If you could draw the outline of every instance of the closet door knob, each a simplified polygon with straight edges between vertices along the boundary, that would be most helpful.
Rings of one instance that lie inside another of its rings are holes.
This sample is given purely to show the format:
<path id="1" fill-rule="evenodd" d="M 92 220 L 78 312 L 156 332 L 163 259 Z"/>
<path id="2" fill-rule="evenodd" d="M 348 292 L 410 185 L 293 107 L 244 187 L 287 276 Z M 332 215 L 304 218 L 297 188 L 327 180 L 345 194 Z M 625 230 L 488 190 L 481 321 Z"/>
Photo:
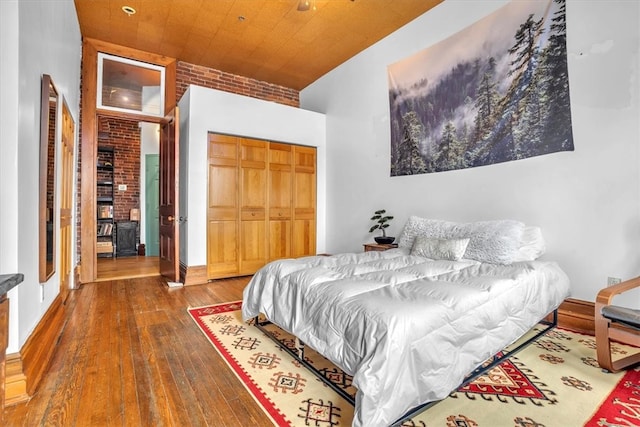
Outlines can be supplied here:
<path id="1" fill-rule="evenodd" d="M 171 215 L 170 214 L 167 218 L 168 223 L 169 222 L 173 222 L 174 221 L 174 217 Z"/>

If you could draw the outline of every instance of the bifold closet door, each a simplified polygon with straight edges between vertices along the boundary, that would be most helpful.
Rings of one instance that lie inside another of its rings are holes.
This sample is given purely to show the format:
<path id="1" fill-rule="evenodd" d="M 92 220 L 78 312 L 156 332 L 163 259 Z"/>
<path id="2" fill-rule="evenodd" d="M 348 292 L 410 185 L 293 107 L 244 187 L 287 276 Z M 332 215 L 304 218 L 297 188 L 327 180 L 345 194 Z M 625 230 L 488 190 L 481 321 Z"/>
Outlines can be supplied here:
<path id="1" fill-rule="evenodd" d="M 239 159 L 238 138 L 233 136 L 209 134 L 208 161 L 208 204 L 207 245 L 207 274 L 209 279 L 235 276 L 239 274 L 239 256 L 238 252 L 239 232 L 238 216 L 239 204 L 238 179 Z"/>
<path id="2" fill-rule="evenodd" d="M 269 261 L 291 257 L 292 227 L 292 184 L 293 146 L 289 144 L 270 143 L 269 156 L 269 211 L 268 215 L 269 245 Z"/>
<path id="3" fill-rule="evenodd" d="M 307 256 L 316 254 L 316 148 L 295 145 L 293 149 L 294 156 L 293 197 L 292 246 L 292 256 L 295 257 Z"/>
<path id="4" fill-rule="evenodd" d="M 240 260 L 239 271 L 241 275 L 252 274 L 267 263 L 267 181 L 268 141 L 240 138 L 240 212 L 240 235 L 239 248 Z"/>
<path id="5" fill-rule="evenodd" d="M 208 158 L 207 273 L 208 279 L 213 279 L 253 274 L 269 261 L 285 258 L 314 255 L 316 250 L 316 148 L 210 133 Z"/>

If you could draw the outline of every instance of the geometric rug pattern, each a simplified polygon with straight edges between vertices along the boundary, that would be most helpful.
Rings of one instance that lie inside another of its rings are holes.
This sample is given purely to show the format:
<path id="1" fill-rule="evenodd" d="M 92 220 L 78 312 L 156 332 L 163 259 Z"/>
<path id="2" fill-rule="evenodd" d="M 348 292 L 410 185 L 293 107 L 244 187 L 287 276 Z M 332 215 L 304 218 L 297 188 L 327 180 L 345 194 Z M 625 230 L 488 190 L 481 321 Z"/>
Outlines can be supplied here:
<path id="1" fill-rule="evenodd" d="M 554 328 L 471 383 L 453 392 L 450 396 L 403 423 L 403 427 L 421 426 L 472 427 L 554 427 L 590 426 L 605 427 L 640 426 L 640 368 L 614 374 L 602 372 L 595 359 L 595 339 L 591 336 Z M 192 318 L 249 392 L 277 426 L 313 426 L 317 427 L 350 426 L 353 415 L 353 407 L 257 328 L 241 319 L 241 301 L 188 309 Z M 353 397 L 355 393 L 350 377 L 307 346 L 304 358 Z M 283 347 L 295 348 L 295 338 L 273 325 L 268 325 Z M 632 347 L 617 344 L 613 349 L 619 356 L 639 351 Z"/>

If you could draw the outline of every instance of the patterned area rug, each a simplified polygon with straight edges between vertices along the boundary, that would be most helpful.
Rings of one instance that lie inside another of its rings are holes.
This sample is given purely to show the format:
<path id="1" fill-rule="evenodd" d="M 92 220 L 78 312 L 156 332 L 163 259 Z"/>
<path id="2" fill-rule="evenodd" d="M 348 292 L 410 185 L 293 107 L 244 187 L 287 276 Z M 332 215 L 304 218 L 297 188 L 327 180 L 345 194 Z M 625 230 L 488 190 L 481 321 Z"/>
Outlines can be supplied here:
<path id="1" fill-rule="evenodd" d="M 492 427 L 501 426 L 529 427 L 614 426 L 640 426 L 640 368 L 616 374 L 603 373 L 595 361 L 595 338 L 556 328 L 546 333 L 524 349 L 493 368 L 487 373 L 406 422 L 402 426 Z M 337 393 L 325 385 L 309 371 L 253 325 L 241 322 L 241 301 L 205 307 L 188 309 L 191 316 L 226 362 L 277 426 L 351 426 L 353 407 Z M 351 378 L 307 347 L 304 357 L 328 377 L 351 395 L 355 393 Z M 271 324 L 270 329 L 284 345 L 295 348 L 295 339 Z M 621 355 L 638 349 L 620 345 L 614 348 Z"/>

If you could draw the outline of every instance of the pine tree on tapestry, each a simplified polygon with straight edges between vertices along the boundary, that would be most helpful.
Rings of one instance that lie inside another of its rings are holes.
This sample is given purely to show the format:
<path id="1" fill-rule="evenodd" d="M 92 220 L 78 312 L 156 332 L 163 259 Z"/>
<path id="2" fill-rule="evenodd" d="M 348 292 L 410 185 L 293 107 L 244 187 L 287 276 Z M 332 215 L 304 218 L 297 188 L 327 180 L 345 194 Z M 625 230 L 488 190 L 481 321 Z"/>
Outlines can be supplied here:
<path id="1" fill-rule="evenodd" d="M 411 111 L 403 115 L 403 136 L 399 150 L 399 156 L 396 170 L 403 174 L 409 174 L 424 173 L 425 169 L 425 163 L 420 155 L 419 142 L 422 132 L 423 127 L 416 113 Z"/>
<path id="2" fill-rule="evenodd" d="M 573 150 L 573 140 L 571 126 L 570 101 L 568 79 L 568 69 L 566 55 L 566 6 L 564 0 L 555 0 L 559 5 L 558 10 L 552 19 L 553 23 L 551 27 L 552 33 L 549 38 L 549 46 L 544 50 L 542 66 L 545 70 L 544 91 L 544 100 L 549 100 L 552 96 L 556 102 L 542 104 L 547 106 L 546 116 L 548 121 L 541 139 L 546 142 L 557 138 L 564 150 Z"/>

